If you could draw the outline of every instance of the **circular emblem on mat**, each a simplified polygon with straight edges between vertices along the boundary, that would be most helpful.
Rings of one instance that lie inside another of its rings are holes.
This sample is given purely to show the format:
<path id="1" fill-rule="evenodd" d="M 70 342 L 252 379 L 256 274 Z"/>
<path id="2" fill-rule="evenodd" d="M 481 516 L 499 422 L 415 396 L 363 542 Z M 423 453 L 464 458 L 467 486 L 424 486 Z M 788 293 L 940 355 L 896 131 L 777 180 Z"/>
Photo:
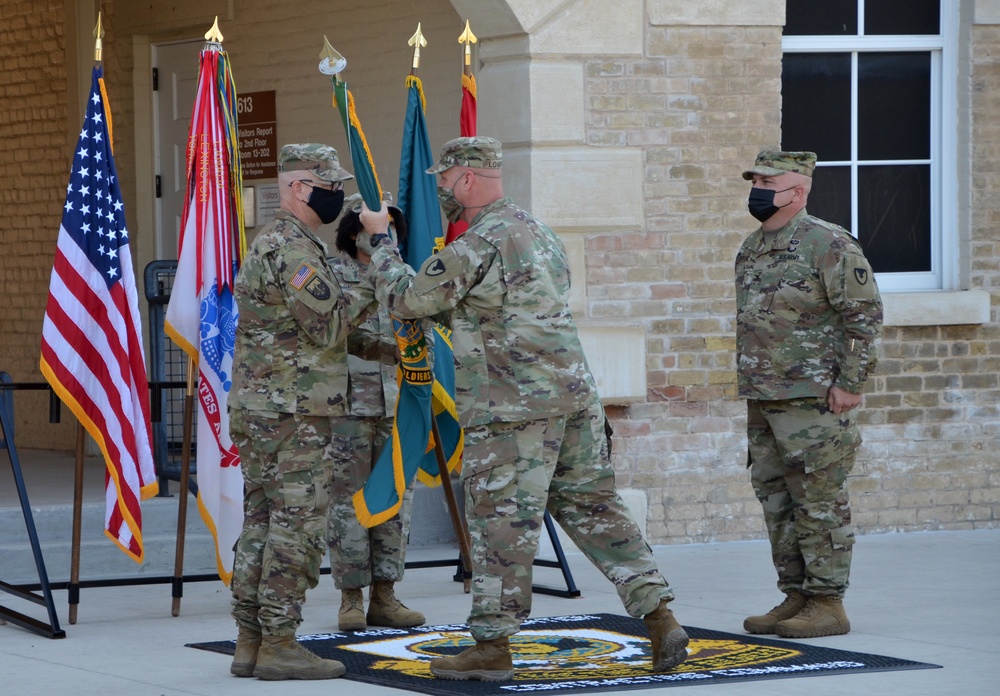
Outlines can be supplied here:
<path id="1" fill-rule="evenodd" d="M 599 628 L 561 628 L 557 632 L 549 630 L 523 630 L 510 638 L 510 644 L 515 670 L 515 681 L 554 681 L 632 677 L 650 674 L 650 645 L 648 638 Z M 390 670 L 416 677 L 433 678 L 429 671 L 429 662 L 431 658 L 454 655 L 473 645 L 474 641 L 465 630 L 389 637 L 343 647 L 348 650 L 365 652 L 376 657 L 370 667 L 375 670 Z M 693 673 L 752 666 L 797 656 L 801 652 L 791 647 L 762 645 L 732 640 L 694 640 L 688 646 L 689 658 L 672 673 Z"/>

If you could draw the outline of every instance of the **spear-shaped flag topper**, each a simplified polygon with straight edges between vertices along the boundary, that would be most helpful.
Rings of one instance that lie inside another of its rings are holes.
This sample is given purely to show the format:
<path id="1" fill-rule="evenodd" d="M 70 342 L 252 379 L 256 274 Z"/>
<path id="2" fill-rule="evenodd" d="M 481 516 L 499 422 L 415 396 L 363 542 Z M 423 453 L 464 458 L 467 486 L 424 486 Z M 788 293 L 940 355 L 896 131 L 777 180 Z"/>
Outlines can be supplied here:
<path id="1" fill-rule="evenodd" d="M 408 45 L 414 47 L 411 74 L 415 74 L 415 71 L 419 68 L 420 58 L 420 49 L 427 46 L 427 42 L 422 33 L 421 28 L 421 24 L 419 23 L 415 32 L 408 41 Z"/>
<path id="2" fill-rule="evenodd" d="M 105 34 L 102 24 L 101 12 L 99 12 L 97 25 L 95 27 L 93 34 L 95 38 L 95 46 L 94 59 L 97 63 L 102 61 L 103 45 L 103 38 Z"/>
<path id="3" fill-rule="evenodd" d="M 464 30 L 458 39 L 458 43 L 465 45 L 464 54 L 464 64 L 466 72 L 471 72 L 471 45 L 477 43 L 478 39 L 472 31 L 468 19 Z"/>

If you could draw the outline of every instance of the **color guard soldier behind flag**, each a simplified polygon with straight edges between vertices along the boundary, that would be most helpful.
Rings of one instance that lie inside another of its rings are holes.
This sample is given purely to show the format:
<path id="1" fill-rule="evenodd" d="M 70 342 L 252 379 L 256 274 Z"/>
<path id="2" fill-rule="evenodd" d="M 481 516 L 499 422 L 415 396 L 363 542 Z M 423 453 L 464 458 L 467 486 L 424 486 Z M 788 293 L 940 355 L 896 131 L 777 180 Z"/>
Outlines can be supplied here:
<path id="1" fill-rule="evenodd" d="M 369 626 L 410 627 L 422 625 L 426 619 L 423 614 L 404 605 L 395 595 L 394 585 L 404 576 L 415 477 L 410 480 L 399 502 L 399 510 L 383 523 L 367 528 L 357 518 L 353 498 L 371 473 L 381 452 L 391 442 L 394 416 L 399 392 L 397 381 L 398 349 L 391 318 L 385 308 L 376 304 L 376 309 L 348 336 L 348 353 L 343 367 L 349 378 L 347 416 L 334 419 L 332 451 L 334 472 L 328 522 L 331 577 L 342 598 L 338 614 L 338 631 L 365 631 Z M 328 259 L 332 272 L 343 287 L 362 285 L 370 259 L 357 245 L 356 238 L 363 232 L 360 221 L 361 195 L 355 194 L 347 199 L 345 211 L 338 222 L 336 240 L 337 253 Z M 407 234 L 406 220 L 398 208 L 390 207 L 397 240 L 405 241 Z M 366 614 L 362 589 L 369 586 L 369 606 Z"/>

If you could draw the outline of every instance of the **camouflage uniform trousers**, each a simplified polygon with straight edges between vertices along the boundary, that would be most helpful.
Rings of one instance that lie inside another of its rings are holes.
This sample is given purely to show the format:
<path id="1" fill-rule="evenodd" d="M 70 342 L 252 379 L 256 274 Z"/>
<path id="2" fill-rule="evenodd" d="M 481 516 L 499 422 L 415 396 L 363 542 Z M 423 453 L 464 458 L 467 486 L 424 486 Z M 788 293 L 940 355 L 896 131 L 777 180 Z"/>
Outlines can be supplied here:
<path id="1" fill-rule="evenodd" d="M 532 597 L 532 565 L 544 525 L 543 512 L 547 509 L 591 561 L 613 582 L 627 612 L 636 618 L 652 612 L 662 599 L 673 599 L 673 594 L 657 567 L 653 554 L 615 489 L 614 473 L 608 458 L 602 405 L 597 401 L 590 408 L 562 416 L 522 422 L 490 424 L 466 429 L 463 467 L 466 513 L 472 545 L 473 603 L 468 623 L 473 637 L 481 642 L 515 634 L 530 613 Z"/>
<path id="2" fill-rule="evenodd" d="M 344 417 L 333 419 L 333 490 L 328 519 L 328 538 L 331 560 L 331 574 L 337 589 L 356 589 L 370 586 L 374 580 L 397 582 L 403 577 L 413 494 L 413 483 L 406 489 L 398 515 L 368 530 L 358 521 L 353 502 L 353 495 L 363 487 L 374 466 L 380 452 L 391 436 L 393 419 L 378 417 Z"/>
<path id="3" fill-rule="evenodd" d="M 856 421 L 856 410 L 838 414 L 831 413 L 825 397 L 767 401 L 748 400 L 748 433 L 752 486 L 762 505 L 780 591 L 800 590 L 807 594 L 843 596 L 848 586 L 854 538 L 846 480 L 853 467 L 861 440 Z"/>
<path id="4" fill-rule="evenodd" d="M 235 548 L 234 570 L 231 585 L 233 600 L 232 614 L 238 624 L 267 635 L 293 636 L 302 620 L 301 610 L 307 588 L 314 588 L 319 581 L 321 563 L 326 550 L 326 519 L 331 491 L 330 463 L 331 419 L 327 417 L 251 412 L 232 413 L 230 430 L 240 453 L 244 480 L 244 524 Z"/>

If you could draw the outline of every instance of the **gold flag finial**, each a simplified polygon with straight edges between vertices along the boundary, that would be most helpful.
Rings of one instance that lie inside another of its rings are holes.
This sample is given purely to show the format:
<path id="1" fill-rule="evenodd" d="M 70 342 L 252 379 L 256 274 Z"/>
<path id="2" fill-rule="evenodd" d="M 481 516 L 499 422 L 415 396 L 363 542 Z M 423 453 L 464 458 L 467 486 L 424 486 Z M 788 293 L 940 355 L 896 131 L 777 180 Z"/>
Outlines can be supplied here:
<path id="1" fill-rule="evenodd" d="M 458 42 L 465 45 L 464 56 L 464 62 L 465 66 L 471 66 L 471 44 L 475 44 L 478 40 L 472 31 L 468 19 L 463 32 L 458 39 Z"/>
<path id="2" fill-rule="evenodd" d="M 319 56 L 321 60 L 318 67 L 319 71 L 326 75 L 331 75 L 336 80 L 341 80 L 339 73 L 346 67 L 347 63 L 346 59 L 333 48 L 324 34 L 324 45 Z"/>
<path id="3" fill-rule="evenodd" d="M 211 43 L 216 43 L 221 44 L 224 38 L 219 29 L 217 16 L 216 16 L 212 27 L 204 36 L 205 40 Z"/>
<path id="4" fill-rule="evenodd" d="M 419 23 L 415 32 L 408 41 L 408 45 L 414 47 L 413 56 L 412 69 L 415 70 L 419 68 L 420 54 L 420 49 L 427 46 L 427 42 L 422 33 L 421 28 L 421 24 Z"/>
<path id="5" fill-rule="evenodd" d="M 98 19 L 93 34 L 95 38 L 94 60 L 98 62 L 102 61 L 102 54 L 103 50 L 102 39 L 105 34 L 102 24 L 101 17 L 101 12 L 99 11 Z"/>

